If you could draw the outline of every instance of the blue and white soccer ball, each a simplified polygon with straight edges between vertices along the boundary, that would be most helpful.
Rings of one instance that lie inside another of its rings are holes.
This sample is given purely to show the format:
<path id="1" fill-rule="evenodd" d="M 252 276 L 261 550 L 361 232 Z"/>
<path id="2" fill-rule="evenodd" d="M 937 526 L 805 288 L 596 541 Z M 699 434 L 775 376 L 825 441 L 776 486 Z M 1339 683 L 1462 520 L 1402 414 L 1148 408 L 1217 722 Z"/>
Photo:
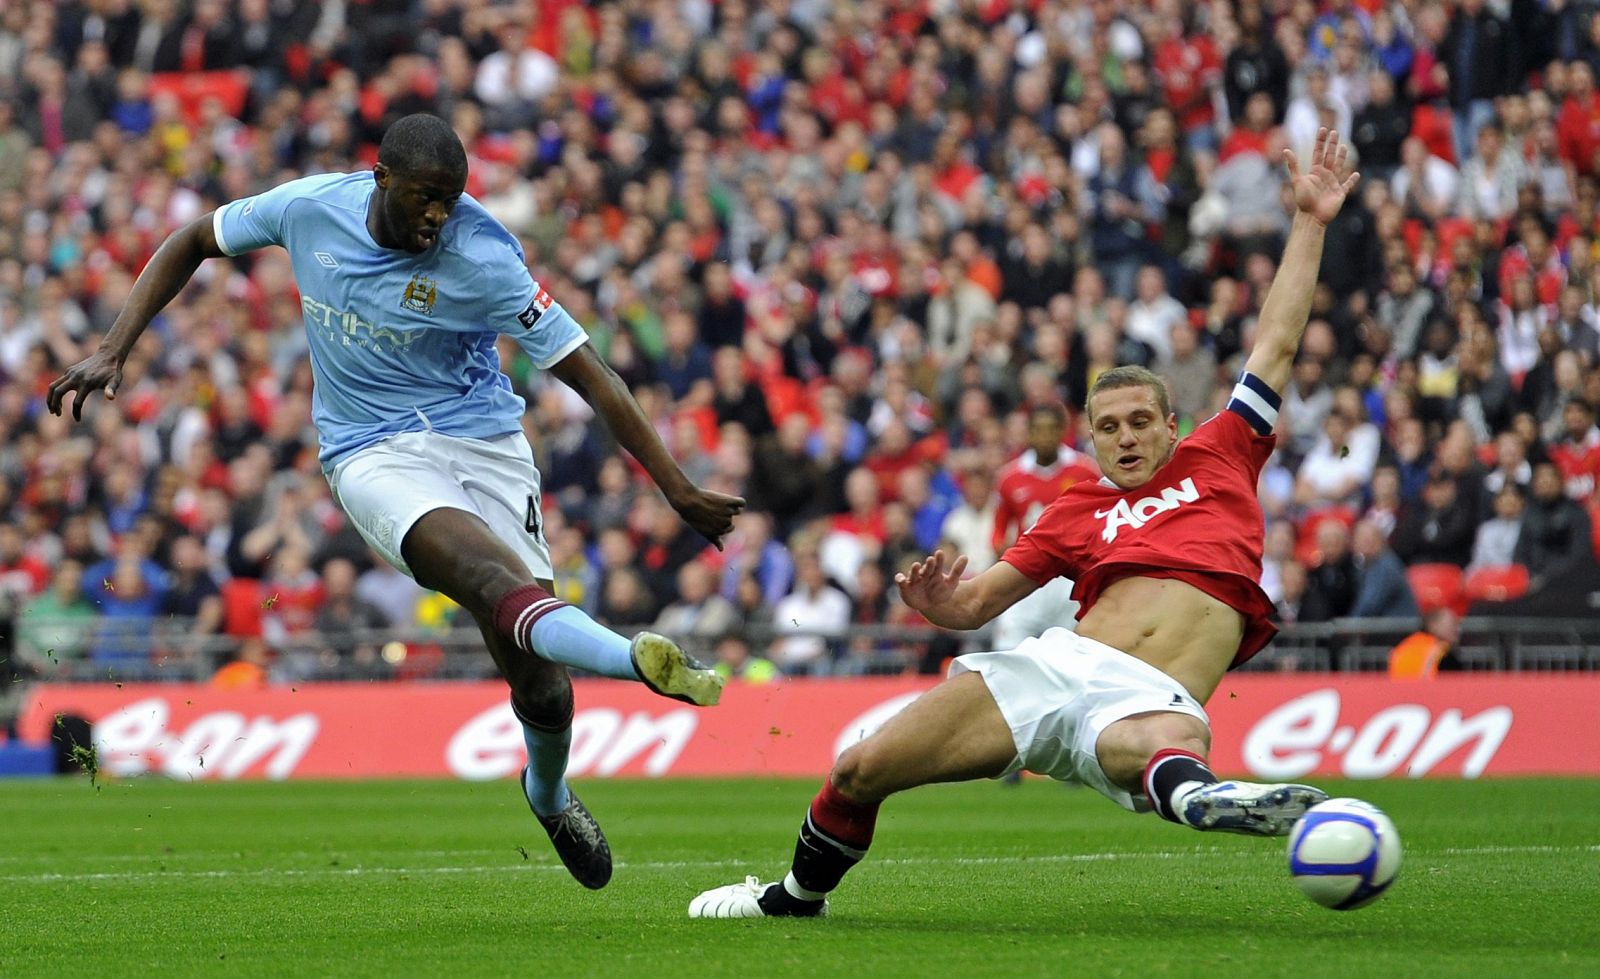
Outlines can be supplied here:
<path id="1" fill-rule="evenodd" d="M 1295 882 L 1306 895 L 1319 904 L 1337 911 L 1359 908 L 1379 898 L 1395 879 L 1401 866 L 1402 846 L 1394 824 L 1382 811 L 1368 803 L 1352 798 L 1334 798 L 1311 808 L 1294 826 L 1288 841 L 1289 868 Z"/>

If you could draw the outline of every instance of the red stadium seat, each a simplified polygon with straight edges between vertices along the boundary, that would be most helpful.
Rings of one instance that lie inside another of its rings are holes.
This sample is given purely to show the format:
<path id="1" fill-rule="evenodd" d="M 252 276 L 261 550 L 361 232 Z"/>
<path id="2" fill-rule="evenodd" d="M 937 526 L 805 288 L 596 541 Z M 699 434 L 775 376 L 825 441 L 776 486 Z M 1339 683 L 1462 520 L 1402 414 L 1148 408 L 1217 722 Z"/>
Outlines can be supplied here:
<path id="1" fill-rule="evenodd" d="M 1516 564 L 1478 568 L 1465 577 L 1464 590 L 1468 600 L 1474 602 L 1481 601 L 1500 602 L 1519 598 L 1527 593 L 1529 582 L 1529 575 L 1526 567 Z"/>
<path id="2" fill-rule="evenodd" d="M 1456 565 L 1445 563 L 1414 564 L 1407 569 L 1407 577 L 1420 610 L 1425 614 L 1441 608 L 1452 608 L 1464 612 L 1463 569 Z"/>

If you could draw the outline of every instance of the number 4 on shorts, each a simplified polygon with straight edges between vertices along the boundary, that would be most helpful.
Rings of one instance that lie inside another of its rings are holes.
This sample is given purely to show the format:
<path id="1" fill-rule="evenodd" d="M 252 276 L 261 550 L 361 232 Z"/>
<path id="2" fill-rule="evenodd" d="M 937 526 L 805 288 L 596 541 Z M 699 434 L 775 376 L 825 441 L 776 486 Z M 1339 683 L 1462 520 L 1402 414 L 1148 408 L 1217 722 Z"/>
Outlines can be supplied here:
<path id="1" fill-rule="evenodd" d="M 539 507 L 537 495 L 529 494 L 527 498 L 527 508 L 525 520 L 525 529 L 528 533 L 537 537 L 542 536 L 542 515 Z"/>

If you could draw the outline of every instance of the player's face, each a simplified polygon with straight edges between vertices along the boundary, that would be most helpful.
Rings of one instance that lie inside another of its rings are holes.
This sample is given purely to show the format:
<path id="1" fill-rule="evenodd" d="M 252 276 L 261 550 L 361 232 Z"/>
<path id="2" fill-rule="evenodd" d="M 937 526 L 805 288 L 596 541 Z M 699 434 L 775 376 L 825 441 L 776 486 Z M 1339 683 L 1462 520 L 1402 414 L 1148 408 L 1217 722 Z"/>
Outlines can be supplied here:
<path id="1" fill-rule="evenodd" d="M 1145 484 L 1170 457 L 1177 438 L 1176 416 L 1170 413 L 1163 417 L 1153 389 L 1147 386 L 1132 386 L 1101 391 L 1091 399 L 1089 407 L 1096 454 L 1102 473 L 1121 489 L 1130 490 Z"/>
<path id="2" fill-rule="evenodd" d="M 1029 423 L 1028 433 L 1029 447 L 1042 455 L 1053 455 L 1061 445 L 1064 433 L 1063 425 L 1051 416 L 1042 412 L 1032 416 Z"/>
<path id="3" fill-rule="evenodd" d="M 444 224 L 464 190 L 466 175 L 437 170 L 413 174 L 400 174 L 379 164 L 374 169 L 375 178 L 383 191 L 382 206 L 382 230 L 385 240 L 379 244 L 414 253 L 426 251 L 436 242 Z"/>

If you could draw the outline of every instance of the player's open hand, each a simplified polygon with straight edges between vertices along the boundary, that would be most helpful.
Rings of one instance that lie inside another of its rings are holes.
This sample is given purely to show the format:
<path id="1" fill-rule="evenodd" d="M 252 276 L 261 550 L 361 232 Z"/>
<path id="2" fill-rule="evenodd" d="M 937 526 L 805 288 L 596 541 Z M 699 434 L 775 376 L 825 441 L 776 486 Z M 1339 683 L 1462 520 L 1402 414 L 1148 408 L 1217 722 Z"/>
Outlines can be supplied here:
<path id="1" fill-rule="evenodd" d="M 46 404 L 51 414 L 60 415 L 64 398 L 70 392 L 75 392 L 72 403 L 72 415 L 75 420 L 81 420 L 81 409 L 89 394 L 97 390 L 104 390 L 107 400 L 113 400 L 123 378 L 123 366 L 121 360 L 105 350 L 97 350 L 95 353 L 69 368 L 64 374 L 49 385 Z"/>
<path id="2" fill-rule="evenodd" d="M 1357 184 L 1360 174 L 1353 172 L 1342 178 L 1348 151 L 1337 132 L 1322 128 L 1318 132 L 1311 155 L 1309 169 L 1302 173 L 1297 159 L 1292 150 L 1285 149 L 1284 156 L 1294 195 L 1295 205 L 1298 211 L 1309 215 L 1325 225 L 1337 215 L 1347 195 Z"/>
<path id="3" fill-rule="evenodd" d="M 965 556 L 958 557 L 947 569 L 945 553 L 941 549 L 922 561 L 914 563 L 908 571 L 897 574 L 895 580 L 902 598 L 909 607 L 921 612 L 943 604 L 951 599 L 960 583 L 968 562 Z"/>
<path id="4" fill-rule="evenodd" d="M 685 522 L 719 549 L 723 550 L 723 539 L 733 530 L 733 518 L 744 510 L 747 501 L 741 498 L 693 486 L 686 494 L 669 501 Z"/>

